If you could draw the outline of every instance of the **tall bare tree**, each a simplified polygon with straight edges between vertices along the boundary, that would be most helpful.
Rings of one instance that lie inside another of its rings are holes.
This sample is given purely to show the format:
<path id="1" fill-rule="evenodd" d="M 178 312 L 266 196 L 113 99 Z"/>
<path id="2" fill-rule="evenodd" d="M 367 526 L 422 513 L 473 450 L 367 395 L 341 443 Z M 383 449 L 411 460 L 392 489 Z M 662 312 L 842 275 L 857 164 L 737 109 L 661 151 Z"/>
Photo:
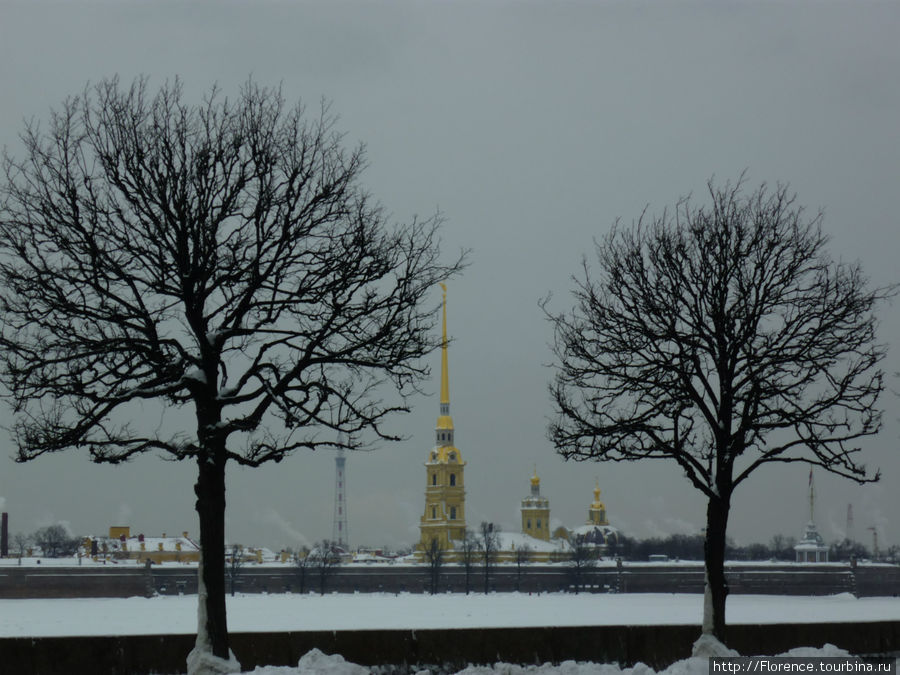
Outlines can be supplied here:
<path id="1" fill-rule="evenodd" d="M 17 553 L 18 561 L 18 565 L 21 565 L 24 556 L 28 548 L 32 543 L 33 540 L 31 535 L 23 534 L 25 533 L 17 532 L 12 538 L 13 548 Z"/>
<path id="2" fill-rule="evenodd" d="M 524 566 L 531 562 L 533 551 L 531 547 L 526 543 L 513 547 L 514 559 L 516 566 L 516 587 L 515 589 L 518 593 L 521 589 L 521 581 L 525 571 Z"/>
<path id="3" fill-rule="evenodd" d="M 567 576 L 569 581 L 569 589 L 576 594 L 591 583 L 592 572 L 597 565 L 599 554 L 597 547 L 589 542 L 584 536 L 574 535 L 570 540 L 571 549 L 568 556 Z"/>
<path id="4" fill-rule="evenodd" d="M 72 555 L 76 552 L 80 543 L 80 539 L 71 535 L 63 525 L 57 524 L 44 527 L 38 530 L 32 535 L 32 539 L 35 544 L 41 548 L 42 555 L 49 558 L 53 558 L 64 557 Z"/>
<path id="5" fill-rule="evenodd" d="M 548 432 L 558 452 L 567 459 L 607 461 L 666 459 L 676 462 L 693 486 L 707 497 L 705 632 L 724 639 L 726 586 L 724 571 L 726 530 L 733 491 L 760 467 L 775 463 L 805 462 L 862 483 L 879 479 L 860 462 L 858 440 L 879 431 L 881 415 L 876 405 L 884 384 L 880 363 L 886 348 L 876 342 L 875 308 L 894 288 L 870 288 L 859 265 L 832 261 L 826 253 L 827 238 L 820 229 L 821 213 L 808 218 L 784 185 L 743 193 L 743 178 L 735 184 L 709 185 L 710 205 L 697 207 L 687 198 L 659 217 L 642 216 L 632 228 L 617 226 L 595 245 L 599 275 L 585 262 L 575 282 L 574 309 L 568 313 L 546 311 L 555 328 L 556 377 L 550 388 L 556 414 Z"/>
<path id="6" fill-rule="evenodd" d="M 465 585 L 465 591 L 468 596 L 471 590 L 471 577 L 479 552 L 479 543 L 474 533 L 467 529 L 465 532 L 464 537 L 460 542 L 458 552 L 458 563 L 464 567 Z"/>
<path id="7" fill-rule="evenodd" d="M 435 347 L 435 308 L 422 305 L 431 289 L 460 269 L 463 259 L 441 263 L 437 237 L 439 216 L 395 226 L 358 183 L 365 163 L 363 147 L 346 150 L 326 105 L 307 118 L 301 105 L 287 106 L 280 92 L 248 82 L 233 100 L 213 88 L 198 105 L 186 102 L 179 80 L 152 91 L 144 78 L 124 87 L 114 78 L 88 88 L 52 112 L 48 124 L 28 123 L 23 134 L 24 154 L 20 160 L 4 154 L 5 181 L 0 186 L 0 306 L 2 310 L 2 380 L 12 394 L 19 462 L 71 448 L 86 448 L 94 461 L 116 463 L 148 450 L 197 463 L 196 491 L 202 553 L 199 581 L 201 609 L 193 670 L 203 669 L 204 654 L 229 659 L 224 576 L 225 467 L 229 461 L 250 467 L 281 460 L 295 450 L 342 446 L 354 450 L 377 439 L 395 440 L 382 425 L 391 413 L 406 410 L 406 398 L 428 372 L 421 358 Z"/>
<path id="8" fill-rule="evenodd" d="M 488 595 L 490 587 L 490 579 L 493 568 L 496 563 L 501 543 L 500 540 L 500 528 L 492 522 L 482 521 L 480 525 L 480 531 L 481 535 L 478 544 L 482 555 L 484 582 L 484 593 Z"/>
<path id="9" fill-rule="evenodd" d="M 328 540 L 324 540 L 313 548 L 308 557 L 311 558 L 312 569 L 318 577 L 319 589 L 320 595 L 324 595 L 326 591 L 328 581 L 336 572 L 342 561 L 339 549 L 335 542 Z"/>
<path id="10" fill-rule="evenodd" d="M 236 544 L 232 544 L 226 558 L 226 575 L 228 580 L 230 595 L 234 598 L 236 590 L 237 582 L 243 570 L 245 563 L 243 546 Z"/>
<path id="11" fill-rule="evenodd" d="M 445 557 L 445 550 L 441 543 L 437 538 L 432 538 L 428 547 L 424 549 L 424 560 L 427 566 L 429 589 L 430 594 L 434 595 L 438 592 L 440 579 Z"/>
<path id="12" fill-rule="evenodd" d="M 315 559 L 311 554 L 309 547 L 303 546 L 294 555 L 293 561 L 294 563 L 294 573 L 299 583 L 299 593 L 302 594 L 306 593 L 307 580 L 311 569 L 314 567 Z"/>

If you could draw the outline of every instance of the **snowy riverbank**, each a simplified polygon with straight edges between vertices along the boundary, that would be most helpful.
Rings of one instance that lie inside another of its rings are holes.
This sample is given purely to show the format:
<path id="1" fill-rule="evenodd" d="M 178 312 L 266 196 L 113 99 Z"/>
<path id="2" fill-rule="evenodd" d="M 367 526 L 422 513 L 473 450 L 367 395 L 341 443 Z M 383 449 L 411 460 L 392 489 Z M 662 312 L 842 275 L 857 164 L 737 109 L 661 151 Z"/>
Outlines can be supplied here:
<path id="1" fill-rule="evenodd" d="M 227 599 L 230 630 L 234 632 L 374 629 L 478 628 L 485 627 L 699 624 L 702 614 L 702 596 L 694 594 L 540 594 L 495 593 L 490 595 L 352 594 L 315 595 L 281 594 L 241 594 Z M 197 597 L 188 595 L 126 598 L 0 600 L 0 636 L 34 636 L 126 635 L 192 633 L 196 630 Z M 844 595 L 815 597 L 746 595 L 728 597 L 728 621 L 733 624 L 892 621 L 900 621 L 900 598 L 860 598 Z"/>

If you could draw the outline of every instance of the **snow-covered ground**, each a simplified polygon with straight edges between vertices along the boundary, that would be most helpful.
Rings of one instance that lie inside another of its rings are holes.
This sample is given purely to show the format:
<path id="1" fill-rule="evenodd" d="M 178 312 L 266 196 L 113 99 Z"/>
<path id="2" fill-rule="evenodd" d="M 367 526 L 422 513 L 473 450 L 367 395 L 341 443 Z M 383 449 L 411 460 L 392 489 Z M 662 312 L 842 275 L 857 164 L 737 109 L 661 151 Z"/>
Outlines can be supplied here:
<path id="1" fill-rule="evenodd" d="M 504 593 L 487 595 L 353 594 L 310 595 L 282 594 L 243 594 L 228 598 L 229 627 L 232 632 L 398 628 L 403 629 L 542 626 L 699 624 L 702 613 L 702 596 L 697 594 L 529 594 Z M 189 633 L 196 631 L 197 596 L 163 596 L 151 598 L 44 599 L 0 600 L 0 636 L 60 636 Z M 737 595 L 728 597 L 728 621 L 734 624 L 748 623 L 900 621 L 900 598 L 858 598 L 844 594 L 820 597 Z M 653 671 L 642 664 L 622 669 L 615 665 L 566 662 L 557 665 L 531 666 L 512 665 L 472 666 L 460 672 L 465 675 L 652 675 Z M 369 669 L 344 662 L 338 655 L 324 655 L 314 651 L 304 656 L 299 666 L 257 668 L 256 675 L 364 675 Z M 696 657 L 675 663 L 665 671 L 666 675 L 708 675 L 708 658 Z M 845 656 L 838 648 L 820 645 L 790 652 L 794 655 Z"/>
<path id="2" fill-rule="evenodd" d="M 489 595 L 357 594 L 304 595 L 292 594 L 241 594 L 227 598 L 229 627 L 232 632 L 370 629 L 438 629 L 443 628 L 666 624 L 699 624 L 702 614 L 702 594 L 538 594 L 497 593 Z M 159 596 L 158 598 L 0 599 L 0 636 L 58 636 L 191 633 L 196 630 L 197 596 Z M 729 596 L 727 612 L 729 623 L 778 623 L 848 621 L 900 621 L 900 598 L 856 598 L 848 594 L 815 597 L 746 595 Z"/>

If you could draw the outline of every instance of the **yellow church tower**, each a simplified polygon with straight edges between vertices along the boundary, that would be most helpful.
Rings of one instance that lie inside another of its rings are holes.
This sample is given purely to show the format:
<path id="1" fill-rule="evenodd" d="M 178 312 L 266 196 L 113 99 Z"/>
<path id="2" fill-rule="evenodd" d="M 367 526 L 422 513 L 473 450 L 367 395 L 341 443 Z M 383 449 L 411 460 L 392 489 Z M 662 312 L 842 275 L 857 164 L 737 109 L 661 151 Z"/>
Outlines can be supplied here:
<path id="1" fill-rule="evenodd" d="M 599 485 L 599 478 L 597 480 L 594 491 L 594 499 L 589 508 L 588 525 L 609 526 L 607 518 L 605 506 L 600 500 L 600 495 L 601 491 Z"/>
<path id="2" fill-rule="evenodd" d="M 530 495 L 522 500 L 521 504 L 522 530 L 523 534 L 529 535 L 538 539 L 549 541 L 550 537 L 550 510 L 548 498 L 541 496 L 540 491 L 540 480 L 535 468 L 534 474 L 531 479 L 531 490 Z"/>
<path id="3" fill-rule="evenodd" d="M 460 452 L 454 445 L 454 425 L 450 414 L 446 301 L 446 286 L 441 284 L 443 292 L 443 324 L 442 333 L 440 411 L 435 430 L 435 444 L 425 464 L 426 476 L 425 511 L 420 522 L 421 540 L 419 546 L 423 551 L 429 549 L 433 540 L 437 540 L 439 546 L 445 550 L 456 549 L 455 543 L 464 540 L 466 531 L 465 516 L 464 463 Z"/>

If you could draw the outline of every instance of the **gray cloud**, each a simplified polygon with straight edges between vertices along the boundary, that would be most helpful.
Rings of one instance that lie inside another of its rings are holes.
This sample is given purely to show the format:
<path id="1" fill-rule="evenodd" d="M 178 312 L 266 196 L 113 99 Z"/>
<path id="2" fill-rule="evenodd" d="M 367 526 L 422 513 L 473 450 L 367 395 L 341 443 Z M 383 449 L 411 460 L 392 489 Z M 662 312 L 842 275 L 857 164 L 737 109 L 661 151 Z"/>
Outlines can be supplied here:
<path id="1" fill-rule="evenodd" d="M 861 262 L 876 285 L 898 281 L 896 184 L 900 171 L 899 4 L 874 2 L 591 2 L 508 2 L 293 3 L 279 2 L 2 2 L 0 34 L 0 143 L 15 155 L 23 119 L 46 118 L 49 107 L 103 76 L 149 74 L 155 83 L 181 74 L 188 92 L 198 98 L 215 80 L 229 93 L 250 75 L 262 83 L 282 83 L 288 98 L 331 99 L 349 142 L 366 141 L 371 165 L 364 182 L 399 221 L 440 208 L 447 216 L 445 248 L 474 247 L 473 265 L 449 290 L 451 399 L 459 446 L 465 457 L 469 520 L 490 519 L 517 525 L 514 513 L 536 462 L 554 519 L 573 527 L 584 522 L 596 476 L 611 518 L 637 537 L 665 531 L 666 519 L 700 526 L 705 505 L 676 468 L 664 465 L 569 465 L 553 454 L 545 437 L 550 332 L 536 302 L 552 290 L 554 308 L 567 306 L 571 272 L 618 216 L 629 222 L 646 206 L 658 211 L 690 191 L 700 197 L 708 177 L 733 178 L 747 167 L 751 182 L 789 180 L 809 209 L 824 208 L 833 256 Z M 146 457 L 122 467 L 98 467 L 74 452 L 22 465 L 0 459 L 0 483 L 15 530 L 34 530 L 45 513 L 65 513 L 76 532 L 103 532 L 119 515 L 109 505 L 129 504 L 135 532 L 196 531 L 192 489 L 194 466 Z M 424 503 L 424 459 L 432 443 L 438 401 L 432 396 L 412 400 L 413 412 L 393 423 L 409 440 L 348 460 L 351 543 L 372 545 L 412 543 Z M 292 545 L 300 532 L 312 541 L 331 536 L 334 456 L 315 452 L 257 470 L 231 469 L 228 480 L 228 538 L 273 547 Z M 804 467 L 785 466 L 761 471 L 736 494 L 729 534 L 739 542 L 768 541 L 775 532 L 800 536 L 806 519 Z M 875 524 L 884 542 L 900 542 L 898 493 L 816 475 L 823 525 L 855 504 L 857 532 Z M 887 482 L 900 477 L 898 397 L 885 394 L 885 432 L 864 444 L 870 466 L 881 466 Z M 881 336 L 895 351 L 900 333 L 897 303 L 883 308 Z"/>

